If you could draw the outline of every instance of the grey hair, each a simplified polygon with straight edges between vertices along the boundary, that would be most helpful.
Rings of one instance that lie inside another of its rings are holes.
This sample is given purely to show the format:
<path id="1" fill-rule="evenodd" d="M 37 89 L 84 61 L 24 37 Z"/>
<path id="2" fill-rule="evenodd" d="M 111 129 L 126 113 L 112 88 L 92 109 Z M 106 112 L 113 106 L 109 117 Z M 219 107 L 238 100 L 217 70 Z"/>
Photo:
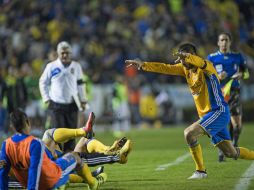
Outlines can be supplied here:
<path id="1" fill-rule="evenodd" d="M 69 43 L 65 41 L 61 41 L 63 42 L 58 43 L 57 48 L 57 54 L 60 55 L 62 49 L 67 49 L 68 52 L 72 53 L 72 49 Z"/>

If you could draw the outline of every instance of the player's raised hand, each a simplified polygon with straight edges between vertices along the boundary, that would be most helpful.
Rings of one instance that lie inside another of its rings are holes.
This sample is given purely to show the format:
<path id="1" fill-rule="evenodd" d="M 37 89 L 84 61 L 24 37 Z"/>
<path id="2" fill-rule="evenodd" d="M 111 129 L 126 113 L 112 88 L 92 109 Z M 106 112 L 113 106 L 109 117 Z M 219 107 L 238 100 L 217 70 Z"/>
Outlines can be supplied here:
<path id="1" fill-rule="evenodd" d="M 144 63 L 142 61 L 138 60 L 125 60 L 126 67 L 135 66 L 139 71 Z"/>
<path id="2" fill-rule="evenodd" d="M 243 78 L 243 73 L 241 72 L 237 72 L 230 78 L 239 80 Z"/>
<path id="3" fill-rule="evenodd" d="M 175 61 L 175 63 L 178 63 L 184 61 L 184 60 L 189 54 L 190 53 L 178 52 L 179 51 L 173 53 L 174 58 L 175 57 L 177 57 L 177 59 Z"/>
<path id="4" fill-rule="evenodd" d="M 226 79 L 225 78 L 229 75 L 224 71 L 218 74 L 220 80 Z"/>

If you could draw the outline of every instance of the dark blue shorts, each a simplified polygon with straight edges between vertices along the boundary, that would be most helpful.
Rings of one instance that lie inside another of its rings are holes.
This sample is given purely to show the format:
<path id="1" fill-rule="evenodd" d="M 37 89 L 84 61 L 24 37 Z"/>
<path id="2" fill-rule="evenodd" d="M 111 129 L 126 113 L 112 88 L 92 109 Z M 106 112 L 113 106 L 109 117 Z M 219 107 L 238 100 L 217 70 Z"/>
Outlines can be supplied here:
<path id="1" fill-rule="evenodd" d="M 216 145 L 221 142 L 227 140 L 231 140 L 227 125 L 228 126 L 230 119 L 230 115 L 228 107 L 224 107 L 227 108 L 223 111 L 219 110 L 215 110 L 210 112 L 205 115 L 200 119 L 199 124 L 201 125 L 211 138 L 214 145 Z"/>

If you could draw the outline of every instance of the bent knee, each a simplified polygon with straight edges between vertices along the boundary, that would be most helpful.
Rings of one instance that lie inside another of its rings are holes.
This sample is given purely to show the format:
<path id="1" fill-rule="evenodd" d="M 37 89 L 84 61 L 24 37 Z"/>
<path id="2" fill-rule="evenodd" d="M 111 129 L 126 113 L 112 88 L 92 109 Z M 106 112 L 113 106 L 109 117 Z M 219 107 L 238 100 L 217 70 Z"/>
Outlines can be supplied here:
<path id="1" fill-rule="evenodd" d="M 47 129 L 44 133 L 42 138 L 43 139 L 41 140 L 45 142 L 46 140 L 46 142 L 49 141 L 53 140 L 53 134 L 55 129 Z"/>
<path id="2" fill-rule="evenodd" d="M 77 166 L 82 165 L 82 161 L 80 156 L 79 153 L 73 151 L 71 152 L 70 152 L 64 155 L 63 158 L 66 158 L 67 160 L 73 158 L 76 160 Z"/>
<path id="3" fill-rule="evenodd" d="M 184 134 L 185 140 L 189 143 L 190 143 L 195 140 L 195 138 L 192 130 L 191 130 L 187 128 L 184 130 Z"/>
<path id="4" fill-rule="evenodd" d="M 187 128 L 184 130 L 184 135 L 185 139 L 188 139 L 191 135 L 191 131 Z"/>

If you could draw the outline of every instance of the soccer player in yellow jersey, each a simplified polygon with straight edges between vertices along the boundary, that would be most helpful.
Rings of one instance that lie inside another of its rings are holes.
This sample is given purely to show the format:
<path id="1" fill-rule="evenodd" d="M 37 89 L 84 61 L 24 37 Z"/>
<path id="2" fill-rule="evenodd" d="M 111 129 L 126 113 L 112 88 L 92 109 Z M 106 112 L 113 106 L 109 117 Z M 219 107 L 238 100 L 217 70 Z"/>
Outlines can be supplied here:
<path id="1" fill-rule="evenodd" d="M 185 43 L 179 46 L 178 50 L 174 55 L 178 57 L 175 64 L 167 64 L 155 62 L 144 62 L 137 60 L 126 60 L 125 62 L 127 66 L 134 66 L 145 71 L 154 72 L 185 77 L 195 103 L 198 114 L 200 119 L 192 124 L 184 130 L 184 136 L 189 146 L 189 149 L 196 166 L 196 171 L 187 179 L 199 179 L 206 178 L 207 174 L 203 159 L 201 146 L 198 142 L 198 138 L 202 135 L 208 135 L 211 139 L 214 145 L 218 147 L 222 150 L 226 157 L 234 158 L 238 158 L 250 160 L 254 160 L 254 152 L 242 147 L 233 147 L 227 127 L 230 119 L 228 104 L 225 102 L 221 91 L 217 72 L 211 62 L 202 58 L 197 55 L 196 47 L 190 43 Z"/>

